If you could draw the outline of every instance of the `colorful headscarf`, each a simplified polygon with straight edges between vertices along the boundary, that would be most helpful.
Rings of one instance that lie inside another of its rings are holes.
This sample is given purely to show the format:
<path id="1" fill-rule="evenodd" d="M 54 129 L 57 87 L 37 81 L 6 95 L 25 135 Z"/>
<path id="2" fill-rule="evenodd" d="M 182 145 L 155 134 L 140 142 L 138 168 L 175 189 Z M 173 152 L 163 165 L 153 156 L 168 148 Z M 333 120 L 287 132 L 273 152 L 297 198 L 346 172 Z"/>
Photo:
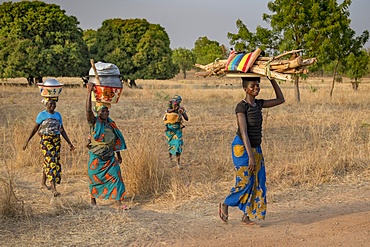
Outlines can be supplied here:
<path id="1" fill-rule="evenodd" d="M 179 95 L 175 95 L 173 99 L 175 101 L 179 104 L 181 103 L 182 99 L 183 98 Z"/>
<path id="2" fill-rule="evenodd" d="M 97 114 L 100 110 L 104 108 L 108 108 L 108 110 L 111 106 L 111 104 L 110 103 L 96 102 L 94 109 L 94 112 Z"/>
<path id="3" fill-rule="evenodd" d="M 56 102 L 58 102 L 58 97 L 44 97 L 42 101 L 40 102 L 44 103 L 44 105 L 48 104 L 46 103 L 52 100 Z"/>

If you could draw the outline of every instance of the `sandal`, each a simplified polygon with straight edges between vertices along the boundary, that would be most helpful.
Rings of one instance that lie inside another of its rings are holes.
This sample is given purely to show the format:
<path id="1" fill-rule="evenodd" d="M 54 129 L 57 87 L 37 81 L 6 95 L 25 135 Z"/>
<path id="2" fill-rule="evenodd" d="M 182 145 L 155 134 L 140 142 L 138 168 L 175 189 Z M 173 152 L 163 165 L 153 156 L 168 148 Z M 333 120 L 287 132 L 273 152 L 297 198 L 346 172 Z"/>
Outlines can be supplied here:
<path id="1" fill-rule="evenodd" d="M 116 207 L 117 210 L 127 210 L 132 209 L 125 204 L 123 204 L 121 205 Z"/>
<path id="2" fill-rule="evenodd" d="M 225 222 L 229 221 L 228 220 L 228 205 L 227 205 L 223 203 L 219 203 L 219 216 L 221 219 L 222 220 Z"/>
<path id="3" fill-rule="evenodd" d="M 246 225 L 255 225 L 255 222 L 250 220 L 250 219 L 247 214 L 244 214 L 242 218 L 241 222 Z"/>

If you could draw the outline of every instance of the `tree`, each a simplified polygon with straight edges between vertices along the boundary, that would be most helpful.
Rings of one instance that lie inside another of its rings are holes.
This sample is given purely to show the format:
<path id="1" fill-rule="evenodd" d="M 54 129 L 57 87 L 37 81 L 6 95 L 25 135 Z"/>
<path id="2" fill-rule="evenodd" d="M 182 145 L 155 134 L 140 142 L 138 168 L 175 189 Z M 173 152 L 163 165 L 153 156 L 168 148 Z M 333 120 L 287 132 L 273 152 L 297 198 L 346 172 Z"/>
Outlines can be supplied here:
<path id="1" fill-rule="evenodd" d="M 274 55 L 279 48 L 279 43 L 280 39 L 278 33 L 274 33 L 273 31 L 266 28 L 260 27 L 262 26 L 257 26 L 256 33 L 250 32 L 246 25 L 238 18 L 236 25 L 239 33 L 235 34 L 228 32 L 227 36 L 230 40 L 230 44 L 233 45 L 236 51 L 244 51 L 249 52 L 255 50 L 257 47 L 269 54 Z"/>
<path id="2" fill-rule="evenodd" d="M 315 53 L 318 58 L 319 64 L 328 64 L 334 62 L 334 68 L 332 72 L 332 83 L 330 93 L 330 97 L 332 97 L 335 83 L 339 68 L 340 68 L 350 54 L 357 56 L 361 51 L 362 48 L 369 38 L 369 32 L 365 30 L 361 36 L 355 37 L 355 31 L 350 28 L 349 9 L 351 2 L 350 0 L 345 0 L 339 6 L 335 0 L 328 0 L 320 4 L 316 4 L 321 11 L 323 18 L 321 22 L 317 22 L 317 31 L 312 33 L 308 39 L 307 37 L 308 44 L 314 44 L 311 46 L 315 46 L 316 40 L 316 36 L 322 37 L 319 42 L 315 51 L 309 51 Z"/>
<path id="3" fill-rule="evenodd" d="M 90 51 L 90 49 L 95 43 L 96 41 L 96 30 L 88 29 L 83 31 L 83 39 L 87 46 Z"/>
<path id="4" fill-rule="evenodd" d="M 199 37 L 196 41 L 192 50 L 192 54 L 193 53 L 195 58 L 195 62 L 199 64 L 208 64 L 213 62 L 217 59 L 222 59 L 226 58 L 225 47 L 221 45 L 216 41 L 212 41 L 210 40 L 206 37 Z"/>
<path id="5" fill-rule="evenodd" d="M 304 49 L 305 47 L 304 35 L 311 29 L 310 24 L 312 21 L 309 13 L 312 5 L 312 0 L 278 0 L 268 3 L 268 8 L 274 14 L 263 14 L 263 20 L 270 23 L 272 30 L 258 26 L 255 33 L 250 32 L 246 26 L 239 19 L 236 24 L 239 30 L 237 34 L 228 33 L 228 38 L 231 39 L 230 43 L 235 45 L 236 50 L 244 50 L 251 51 L 259 47 L 267 53 L 271 55 L 275 55 L 279 52 L 283 52 L 289 50 Z M 300 102 L 299 82 L 299 78 L 295 76 L 294 80 L 296 101 Z"/>
<path id="6" fill-rule="evenodd" d="M 359 79 L 362 79 L 361 78 L 369 73 L 369 65 L 370 59 L 369 55 L 366 50 L 361 50 L 357 56 L 353 53 L 352 53 L 346 58 L 344 71 L 345 75 L 349 77 L 350 79 L 354 79 L 354 81 L 351 81 L 353 89 L 357 90 L 360 82 Z"/>
<path id="7" fill-rule="evenodd" d="M 194 66 L 195 60 L 193 53 L 189 50 L 185 48 L 181 48 L 181 47 L 173 50 L 173 63 L 179 66 L 180 70 L 182 70 L 184 77 L 185 80 L 186 78 L 186 71 L 189 71 Z"/>
<path id="8" fill-rule="evenodd" d="M 157 24 L 152 24 L 143 19 L 120 19 L 118 18 L 105 20 L 97 31 L 95 44 L 91 47 L 90 51 L 95 59 L 116 64 L 120 70 L 123 80 L 130 80 L 131 86 L 136 87 L 135 79 L 166 79 L 173 78 L 178 72 L 178 67 L 172 63 L 172 51 L 170 48 L 170 40 L 164 28 Z"/>
<path id="9" fill-rule="evenodd" d="M 268 22 L 269 22 L 274 32 L 280 33 L 279 51 L 302 49 L 307 49 L 305 39 L 305 35 L 312 29 L 312 25 L 316 21 L 312 18 L 311 11 L 312 6 L 315 1 L 307 0 L 278 0 L 273 2 L 269 2 L 268 5 L 269 10 L 273 13 L 272 15 L 264 14 L 263 19 Z M 299 82 L 299 78 L 297 75 L 294 79 L 294 85 L 296 102 L 300 102 Z"/>
<path id="10" fill-rule="evenodd" d="M 87 47 L 82 38 L 82 31 L 78 26 L 79 23 L 75 16 L 67 16 L 64 10 L 61 10 L 59 6 L 54 4 L 48 4 L 38 1 L 23 1 L 14 3 L 10 2 L 6 2 L 0 5 L 0 77 L 6 78 L 17 77 L 26 77 L 31 84 L 36 77 L 40 82 L 44 76 L 76 76 L 81 75 L 88 70 L 88 52 Z"/>
<path id="11" fill-rule="evenodd" d="M 350 53 L 357 53 L 366 42 L 368 38 L 368 32 L 366 31 L 359 37 L 354 37 L 355 32 L 349 26 L 350 22 L 348 9 L 352 0 L 344 0 L 339 6 L 336 0 L 329 0 L 325 1 L 319 0 L 277 0 L 268 3 L 268 9 L 274 13 L 271 15 L 264 14 L 263 19 L 269 21 L 273 30 L 281 33 L 281 41 L 279 49 L 282 50 L 304 49 L 306 55 L 318 57 L 318 63 L 312 67 L 314 69 L 326 64 L 336 61 L 336 66 L 334 67 L 332 89 L 329 96 L 332 96 L 336 72 L 339 65 Z M 297 76 L 294 81 L 296 100 L 300 102 L 299 83 L 299 79 Z"/>

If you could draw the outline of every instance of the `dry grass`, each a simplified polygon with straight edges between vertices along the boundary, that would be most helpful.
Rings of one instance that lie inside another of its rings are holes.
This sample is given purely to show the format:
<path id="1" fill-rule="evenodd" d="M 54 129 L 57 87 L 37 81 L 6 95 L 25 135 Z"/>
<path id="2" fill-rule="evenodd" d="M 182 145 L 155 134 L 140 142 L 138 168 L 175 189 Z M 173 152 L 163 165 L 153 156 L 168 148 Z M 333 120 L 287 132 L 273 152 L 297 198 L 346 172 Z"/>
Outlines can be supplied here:
<path id="1" fill-rule="evenodd" d="M 0 215 L 12 217 L 29 217 L 31 212 L 29 206 L 25 206 L 23 201 L 18 199 L 15 193 L 15 185 L 19 172 L 16 171 L 16 167 L 13 166 L 11 161 L 14 156 L 14 147 L 12 142 L 7 142 L 9 133 L 4 132 L 2 138 L 3 136 L 0 146 L 1 151 L 0 168 Z"/>
<path id="2" fill-rule="evenodd" d="M 178 201 L 197 198 L 216 199 L 221 190 L 226 194 L 233 183 L 233 169 L 230 152 L 230 144 L 236 132 L 235 105 L 244 96 L 237 79 L 216 78 L 198 79 L 191 78 L 186 80 L 150 81 L 137 81 L 140 89 L 125 89 L 119 103 L 111 108 L 111 118 L 115 120 L 125 137 L 129 149 L 122 153 L 123 158 L 122 171 L 130 200 L 171 200 Z M 269 197 L 294 187 L 309 189 L 327 182 L 342 182 L 347 178 L 362 174 L 368 177 L 370 158 L 370 136 L 369 131 L 370 115 L 369 78 L 361 83 L 358 91 L 353 91 L 348 80 L 336 85 L 332 99 L 329 98 L 330 79 L 314 78 L 301 83 L 301 104 L 295 104 L 293 85 L 284 81 L 281 86 L 286 98 L 284 105 L 264 110 L 263 147 L 267 169 Z M 0 86 L 0 132 L 2 139 L 0 156 L 6 168 L 1 170 L 1 185 L 5 193 L 0 196 L 3 208 L 1 213 L 7 215 L 20 215 L 8 208 L 24 212 L 23 206 L 19 210 L 19 203 L 13 192 L 17 187 L 17 177 L 21 174 L 36 174 L 41 177 L 41 157 L 36 135 L 32 140 L 26 151 L 21 150 L 25 139 L 33 126 L 37 113 L 44 109 L 36 87 L 22 87 Z M 56 110 L 61 112 L 67 133 L 76 147 L 76 151 L 70 154 L 65 147 L 61 154 L 64 174 L 69 177 L 86 175 L 87 151 L 85 147 L 88 131 L 84 109 L 86 89 L 82 88 L 64 88 Z M 169 168 L 162 118 L 168 99 L 175 94 L 181 94 L 190 119 L 184 130 L 184 138 L 185 144 L 182 159 L 186 167 L 182 172 Z M 83 210 L 87 205 L 83 197 L 74 202 L 62 200 L 56 210 L 61 214 L 73 214 L 77 210 Z M 263 80 L 260 98 L 270 98 L 273 94 L 272 89 L 267 81 Z M 80 78 L 59 78 L 62 83 L 80 83 Z"/>

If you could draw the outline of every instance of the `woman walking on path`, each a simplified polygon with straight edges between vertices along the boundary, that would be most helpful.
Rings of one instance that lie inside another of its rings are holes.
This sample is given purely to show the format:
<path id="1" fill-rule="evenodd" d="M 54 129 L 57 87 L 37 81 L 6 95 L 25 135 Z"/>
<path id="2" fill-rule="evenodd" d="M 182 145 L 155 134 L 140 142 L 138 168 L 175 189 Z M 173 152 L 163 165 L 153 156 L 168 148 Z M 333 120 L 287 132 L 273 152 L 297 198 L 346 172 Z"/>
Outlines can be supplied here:
<path id="1" fill-rule="evenodd" d="M 235 172 L 236 182 L 230 193 L 223 202 L 219 204 L 219 215 L 222 220 L 227 222 L 228 218 L 228 206 L 238 206 L 243 213 L 242 222 L 248 225 L 252 225 L 255 223 L 250 219 L 264 219 L 266 214 L 266 188 L 265 184 L 266 178 L 264 160 L 261 147 L 262 135 L 262 108 L 270 108 L 281 104 L 285 102 L 283 94 L 277 82 L 273 79 L 269 79 L 274 90 L 276 98 L 267 100 L 260 99 L 256 99 L 260 89 L 259 85 L 260 81 L 260 77 L 242 77 L 242 85 L 246 95 L 244 99 L 238 103 L 235 110 L 237 119 L 238 131 L 232 143 L 232 157 L 235 168 Z"/>
<path id="2" fill-rule="evenodd" d="M 184 107 L 180 106 L 182 99 L 180 95 L 176 95 L 170 102 L 169 106 L 163 119 L 166 127 L 165 131 L 166 139 L 168 145 L 169 157 L 172 165 L 173 164 L 172 155 L 176 156 L 177 160 L 177 168 L 182 169 L 180 161 L 182 150 L 183 143 L 182 134 L 182 130 L 185 126 L 182 123 L 183 119 L 188 121 L 188 116 Z"/>
<path id="3" fill-rule="evenodd" d="M 44 157 L 42 178 L 41 183 L 42 187 L 52 191 L 53 195 L 56 197 L 61 195 L 56 188 L 56 184 L 60 184 L 61 180 L 62 168 L 60 161 L 61 141 L 60 134 L 65 139 L 70 147 L 70 151 L 74 151 L 75 147 L 71 142 L 64 128 L 61 114 L 55 110 L 58 97 L 45 97 L 43 101 L 47 109 L 38 114 L 36 118 L 36 123 L 29 135 L 23 147 L 24 151 L 27 147 L 28 143 L 37 132 L 41 138 L 40 145 Z M 45 184 L 47 179 L 50 183 L 50 187 Z"/>
<path id="4" fill-rule="evenodd" d="M 96 198 L 108 199 L 115 200 L 118 208 L 124 199 L 125 191 L 125 186 L 122 178 L 120 166 L 122 162 L 120 151 L 122 150 L 126 150 L 126 146 L 124 138 L 114 121 L 109 116 L 109 110 L 107 105 L 102 103 L 96 103 L 95 110 L 98 116 L 95 116 L 92 107 L 91 94 L 93 90 L 94 84 L 90 82 L 87 84 L 88 92 L 86 103 L 86 114 L 87 120 L 90 126 L 90 142 L 88 145 L 89 150 L 88 173 L 90 184 L 91 205 L 96 205 Z"/>

